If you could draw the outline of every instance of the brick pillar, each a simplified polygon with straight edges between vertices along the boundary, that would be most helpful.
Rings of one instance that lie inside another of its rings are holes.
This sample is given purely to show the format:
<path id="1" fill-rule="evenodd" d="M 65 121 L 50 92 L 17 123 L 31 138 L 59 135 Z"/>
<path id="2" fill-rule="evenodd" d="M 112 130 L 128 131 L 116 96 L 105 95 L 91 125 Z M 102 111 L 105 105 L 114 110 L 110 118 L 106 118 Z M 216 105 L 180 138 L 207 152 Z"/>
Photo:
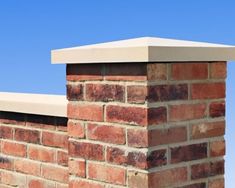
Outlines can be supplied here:
<path id="1" fill-rule="evenodd" d="M 224 188 L 224 163 L 225 147 L 224 137 L 225 129 L 225 122 L 224 118 L 225 112 L 225 92 L 226 62 L 183 62 L 171 63 L 167 62 L 157 63 L 144 63 L 127 63 L 67 64 L 67 97 L 69 101 L 68 108 L 69 160 L 69 188 L 122 188 L 126 187 L 135 188 L 163 188 L 167 187 L 190 188 Z"/>

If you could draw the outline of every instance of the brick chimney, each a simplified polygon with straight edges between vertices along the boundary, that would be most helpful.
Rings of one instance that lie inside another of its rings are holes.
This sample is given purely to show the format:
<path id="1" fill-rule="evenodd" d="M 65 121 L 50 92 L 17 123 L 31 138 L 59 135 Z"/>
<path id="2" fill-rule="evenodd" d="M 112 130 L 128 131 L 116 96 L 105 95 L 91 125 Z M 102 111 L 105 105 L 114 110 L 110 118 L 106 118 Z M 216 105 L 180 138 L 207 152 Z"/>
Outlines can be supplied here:
<path id="1" fill-rule="evenodd" d="M 181 188 L 224 188 L 225 122 L 225 95 L 226 61 L 235 59 L 235 47 L 223 45 L 166 39 L 145 37 L 141 38 L 56 50 L 52 50 L 52 63 L 67 63 L 67 98 L 69 102 L 67 107 L 69 144 L 69 188 L 122 188 L 126 187 L 135 188 L 164 188 L 168 187 Z"/>

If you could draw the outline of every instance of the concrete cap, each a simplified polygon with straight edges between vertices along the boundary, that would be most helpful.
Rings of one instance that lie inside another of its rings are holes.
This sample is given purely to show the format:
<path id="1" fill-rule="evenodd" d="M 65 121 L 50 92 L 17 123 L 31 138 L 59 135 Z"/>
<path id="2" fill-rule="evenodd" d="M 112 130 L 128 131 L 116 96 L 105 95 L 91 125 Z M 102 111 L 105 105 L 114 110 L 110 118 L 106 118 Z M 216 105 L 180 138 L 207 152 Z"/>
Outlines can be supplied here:
<path id="1" fill-rule="evenodd" d="M 15 112 L 31 114 L 43 115 L 61 117 L 67 117 L 67 101 L 66 96 L 60 95 L 52 95 L 36 94 L 14 93 L 0 92 L 0 111 Z"/>
<path id="2" fill-rule="evenodd" d="M 235 60 L 235 46 L 207 43 L 178 40 L 158 38 L 148 37 L 142 37 L 144 38 L 139 38 L 96 44 L 92 45 L 80 46 L 72 48 L 69 48 L 54 50 L 53 49 L 51 53 L 52 63 L 65 64 L 95 63 L 113 63 L 118 62 L 122 63 L 133 62 L 167 62 L 174 61 L 172 62 L 183 61 L 228 61 Z"/>

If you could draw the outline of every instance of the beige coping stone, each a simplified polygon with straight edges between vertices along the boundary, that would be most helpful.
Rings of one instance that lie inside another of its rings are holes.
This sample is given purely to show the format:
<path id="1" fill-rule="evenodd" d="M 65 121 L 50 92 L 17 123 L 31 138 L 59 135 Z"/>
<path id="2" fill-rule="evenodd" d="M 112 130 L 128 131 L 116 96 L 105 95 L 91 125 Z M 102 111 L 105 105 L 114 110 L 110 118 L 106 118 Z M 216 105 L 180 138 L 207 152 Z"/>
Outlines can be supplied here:
<path id="1" fill-rule="evenodd" d="M 68 102 L 65 95 L 56 95 L 36 94 L 16 93 L 0 92 L 0 111 L 16 112 L 23 113 L 32 114 L 43 115 L 52 116 L 63 117 L 67 117 L 67 104 Z"/>
<path id="2" fill-rule="evenodd" d="M 235 60 L 235 46 L 198 42 L 179 40 L 169 39 L 150 37 L 144 37 L 140 38 L 137 38 L 97 44 L 81 46 L 71 48 L 59 49 L 51 51 L 51 60 L 53 64 L 67 64 L 90 63 L 113 63 L 118 62 L 122 63 L 133 62 L 167 62 L 174 61 L 174 62 L 181 61 L 230 61 Z"/>

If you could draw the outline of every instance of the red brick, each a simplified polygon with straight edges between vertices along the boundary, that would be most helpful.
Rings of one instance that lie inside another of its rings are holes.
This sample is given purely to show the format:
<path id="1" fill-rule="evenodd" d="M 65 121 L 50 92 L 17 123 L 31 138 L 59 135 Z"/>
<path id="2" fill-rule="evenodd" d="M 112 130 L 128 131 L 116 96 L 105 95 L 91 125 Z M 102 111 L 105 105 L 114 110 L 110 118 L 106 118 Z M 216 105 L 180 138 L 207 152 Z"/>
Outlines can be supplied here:
<path id="1" fill-rule="evenodd" d="M 166 149 L 158 149 L 160 150 L 155 150 L 148 153 L 147 160 L 147 167 L 150 168 L 162 166 L 167 164 L 167 153 Z"/>
<path id="2" fill-rule="evenodd" d="M 125 185 L 126 181 L 126 172 L 124 169 L 116 167 L 105 165 L 93 163 L 88 163 L 88 177 L 91 179 L 93 179 L 110 183 L 114 184 Z"/>
<path id="3" fill-rule="evenodd" d="M 99 121 L 103 121 L 103 106 L 96 105 L 92 104 L 93 105 L 85 104 L 75 104 L 69 103 L 68 106 L 68 118 L 84 120 Z"/>
<path id="4" fill-rule="evenodd" d="M 55 147 L 67 149 L 68 145 L 68 136 L 64 134 L 57 133 L 51 132 L 43 132 L 42 135 L 42 143 L 43 145 Z"/>
<path id="5" fill-rule="evenodd" d="M 187 140 L 187 131 L 186 127 L 174 127 L 170 128 L 162 129 L 150 130 L 148 135 L 149 145 L 152 146 L 156 146 L 160 145 L 167 144 L 182 142 Z"/>
<path id="6" fill-rule="evenodd" d="M 223 175 L 224 173 L 224 161 L 219 161 L 215 162 L 212 162 L 200 164 L 192 165 L 191 168 L 191 177 L 193 180 L 196 179 L 205 178 L 214 176 L 219 175 Z"/>
<path id="7" fill-rule="evenodd" d="M 149 139 L 148 132 L 147 130 L 139 129 L 128 129 L 127 134 L 128 146 L 135 147 L 139 147 L 137 148 L 143 147 L 147 147 L 149 144 Z"/>
<path id="8" fill-rule="evenodd" d="M 70 84 L 66 86 L 67 95 L 67 99 L 71 101 L 71 100 L 80 101 L 84 99 L 83 94 L 84 93 L 83 89 L 83 85 L 81 84 Z"/>
<path id="9" fill-rule="evenodd" d="M 30 159 L 46 162 L 54 162 L 55 160 L 55 153 L 53 149 L 49 149 L 41 147 L 33 146 L 29 146 L 28 151 L 28 156 Z"/>
<path id="10" fill-rule="evenodd" d="M 102 80 L 103 78 L 102 73 L 103 65 L 101 64 L 80 64 L 78 65 L 74 64 L 75 65 L 70 64 L 69 66 L 69 63 L 66 67 L 66 79 L 69 81 L 78 81 L 95 80 Z"/>
<path id="11" fill-rule="evenodd" d="M 39 176 L 40 174 L 40 168 L 41 164 L 39 163 L 34 162 L 29 160 L 25 160 L 20 159 L 16 160 L 15 159 L 14 165 L 15 163 L 15 169 L 17 172 L 21 172 L 27 174 L 33 175 L 35 176 Z"/>
<path id="12" fill-rule="evenodd" d="M 10 185 L 6 188 L 9 188 L 9 186 L 17 187 L 21 188 L 25 188 L 27 186 L 26 182 L 26 178 L 28 178 L 23 174 L 18 173 L 14 172 L 6 171 L 1 171 L 0 174 L 1 179 L 1 183 L 3 184 Z"/>
<path id="13" fill-rule="evenodd" d="M 140 86 L 136 85 L 134 86 L 127 86 L 127 101 L 130 103 L 145 103 L 146 100 L 147 102 L 147 86 Z"/>
<path id="14" fill-rule="evenodd" d="M 221 141 L 214 141 L 210 143 L 210 156 L 213 157 L 224 156 L 225 154 L 225 141 L 223 140 L 219 140 Z"/>
<path id="15" fill-rule="evenodd" d="M 202 123 L 195 125 L 192 126 L 192 130 L 191 134 L 193 139 L 206 138 L 214 137 L 219 136 L 223 136 L 225 133 L 225 122 L 223 121 L 219 122 L 214 122 Z"/>
<path id="16" fill-rule="evenodd" d="M 6 157 L 0 156 L 0 169 L 5 169 L 12 170 L 14 166 L 14 160 L 8 157 Z"/>
<path id="17" fill-rule="evenodd" d="M 78 179 L 80 180 L 71 180 L 69 183 L 69 188 L 105 188 L 105 186 L 97 183 L 91 182 L 89 182 L 84 180 Z"/>
<path id="18" fill-rule="evenodd" d="M 214 63 L 210 63 L 210 78 L 214 78 L 217 79 L 222 78 L 222 79 L 226 78 L 226 62 L 212 62 Z"/>
<path id="19" fill-rule="evenodd" d="M 188 85 L 186 84 L 171 85 L 167 84 L 169 85 L 159 85 L 149 86 L 148 89 L 148 97 L 147 95 L 148 102 L 160 102 L 164 101 L 181 100 L 187 100 L 188 98 Z"/>
<path id="20" fill-rule="evenodd" d="M 120 85 L 101 84 L 86 84 L 86 100 L 89 101 L 101 101 L 105 102 L 112 101 L 117 101 L 124 102 L 125 90 L 124 86 Z"/>
<path id="21" fill-rule="evenodd" d="M 187 168 L 185 167 L 180 167 L 178 168 L 170 169 L 152 173 L 149 176 L 149 186 L 152 187 L 172 187 L 175 185 L 179 185 L 177 184 L 183 183 L 187 181 Z"/>
<path id="22" fill-rule="evenodd" d="M 126 63 L 121 65 L 119 64 L 106 64 L 105 67 L 105 78 L 106 80 L 123 81 L 146 81 L 147 79 L 147 67 L 146 63 Z"/>
<path id="23" fill-rule="evenodd" d="M 136 171 L 128 171 L 128 184 L 130 188 L 148 188 L 149 186 L 148 175 L 147 173 L 143 173 Z"/>
<path id="24" fill-rule="evenodd" d="M 218 179 L 213 179 L 209 180 L 208 188 L 224 188 L 225 187 L 224 183 L 225 185 L 224 179 L 222 178 Z"/>
<path id="25" fill-rule="evenodd" d="M 87 159 L 93 160 L 97 160 L 101 161 L 104 160 L 104 149 L 102 145 L 89 143 L 80 142 L 76 142 L 72 141 L 73 142 L 69 142 L 69 156 L 74 157 L 81 157 Z"/>
<path id="26" fill-rule="evenodd" d="M 202 159 L 207 157 L 207 143 L 203 143 L 199 144 L 194 144 L 190 145 L 182 146 L 175 147 L 170 149 L 171 153 L 171 163 L 177 163 L 182 162 L 195 160 Z"/>
<path id="27" fill-rule="evenodd" d="M 43 182 L 39 180 L 31 180 L 28 185 L 28 188 L 44 188 L 45 187 Z"/>
<path id="28" fill-rule="evenodd" d="M 192 80 L 207 79 L 208 77 L 208 63 L 206 62 L 201 62 L 203 63 L 198 62 L 192 63 L 194 62 L 186 62 L 184 63 L 172 63 L 171 66 L 171 79 L 176 80 Z"/>
<path id="29" fill-rule="evenodd" d="M 192 99 L 210 99 L 225 98 L 225 83 L 198 83 L 196 84 L 192 84 L 191 87 L 191 93 Z"/>
<path id="30" fill-rule="evenodd" d="M 68 166 L 68 152 L 62 151 L 57 151 L 57 163 L 60 165 L 64 166 Z"/>
<path id="31" fill-rule="evenodd" d="M 88 124 L 88 128 L 87 126 L 88 131 L 87 135 L 88 139 L 96 140 L 108 143 L 119 144 L 125 144 L 126 141 L 125 136 L 125 129 L 120 127 L 110 126 L 104 125 Z"/>
<path id="32" fill-rule="evenodd" d="M 83 138 L 85 137 L 85 133 L 84 126 L 82 123 L 78 122 L 69 121 L 68 124 L 68 134 L 70 137 L 79 138 Z"/>
<path id="33" fill-rule="evenodd" d="M 26 155 L 26 146 L 23 144 L 16 143 L 12 142 L 2 141 L 1 146 L 2 144 L 2 153 L 3 153 L 16 156 L 25 157 Z"/>
<path id="34" fill-rule="evenodd" d="M 81 160 L 76 160 L 73 159 L 69 160 L 68 167 L 69 165 L 69 173 L 80 177 L 86 177 L 86 164 L 85 160 L 79 159 Z"/>
<path id="35" fill-rule="evenodd" d="M 204 183 L 197 183 L 184 186 L 176 187 L 179 188 L 206 188 L 206 183 L 202 182 Z"/>
<path id="36" fill-rule="evenodd" d="M 157 80 L 166 80 L 167 78 L 167 63 L 148 63 L 147 66 L 147 72 L 148 80 L 152 81 Z"/>
<path id="37" fill-rule="evenodd" d="M 42 171 L 42 176 L 47 179 L 57 181 L 63 183 L 68 183 L 68 176 L 69 174 L 67 169 L 62 167 L 53 166 L 47 165 L 42 165 L 41 169 Z"/>
<path id="38" fill-rule="evenodd" d="M 133 166 L 137 168 L 144 169 L 148 169 L 147 156 L 147 154 L 142 152 L 135 151 L 132 151 L 128 152 L 127 160 L 127 164 Z M 149 159 L 150 163 L 152 161 L 150 157 Z"/>
<path id="39" fill-rule="evenodd" d="M 115 147 L 107 147 L 106 152 L 106 160 L 110 163 L 121 165 L 126 165 L 127 163 L 127 155 L 125 151 L 125 150 Z"/>
<path id="40" fill-rule="evenodd" d="M 209 113 L 210 117 L 218 117 L 225 116 L 225 103 L 224 101 L 222 102 L 212 102 L 209 106 Z"/>
<path id="41" fill-rule="evenodd" d="M 190 120 L 204 118 L 206 115 L 206 105 L 204 104 L 182 104 L 180 105 L 173 105 L 169 106 L 169 114 L 170 121 L 179 121 Z"/>
<path id="42" fill-rule="evenodd" d="M 39 144 L 40 142 L 40 132 L 35 130 L 24 129 L 16 128 L 15 130 L 15 134 L 14 136 L 15 140 L 20 141 L 31 143 Z"/>
<path id="43" fill-rule="evenodd" d="M 0 138 L 7 139 L 12 139 L 13 137 L 13 131 L 11 127 L 4 126 L 0 126 Z"/>
<path id="44" fill-rule="evenodd" d="M 106 120 L 109 122 L 125 123 L 132 124 L 136 125 L 147 126 L 147 110 L 146 108 L 138 107 L 127 107 L 114 105 L 110 105 L 106 107 Z"/>

